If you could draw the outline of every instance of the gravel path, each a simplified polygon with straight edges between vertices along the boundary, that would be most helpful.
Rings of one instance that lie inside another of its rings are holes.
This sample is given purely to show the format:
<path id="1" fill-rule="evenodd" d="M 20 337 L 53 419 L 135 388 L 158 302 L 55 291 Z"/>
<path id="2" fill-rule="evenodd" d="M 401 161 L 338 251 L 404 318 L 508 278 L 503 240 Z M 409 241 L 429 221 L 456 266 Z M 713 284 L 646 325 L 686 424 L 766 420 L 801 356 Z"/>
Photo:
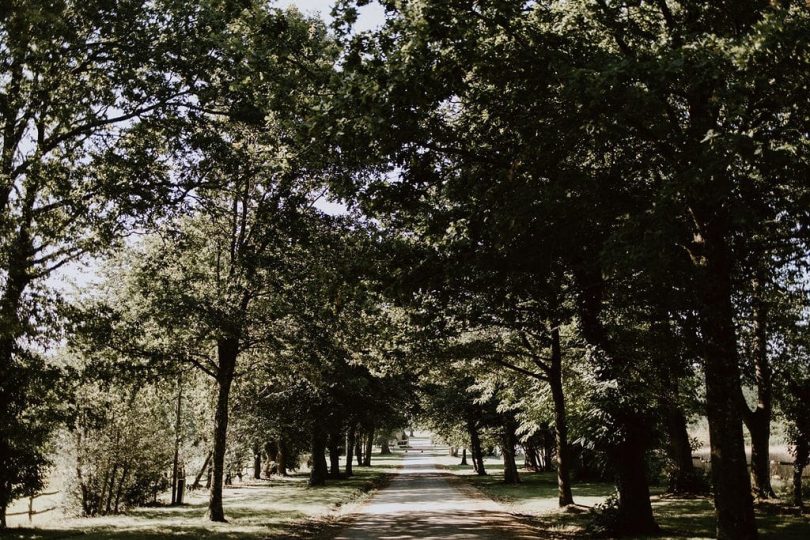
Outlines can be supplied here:
<path id="1" fill-rule="evenodd" d="M 356 512 L 350 525 L 337 536 L 335 540 L 350 540 L 467 539 L 528 539 L 537 537 L 529 528 L 521 523 L 496 502 L 476 495 L 470 490 L 457 488 L 451 480 L 451 475 L 439 469 L 435 458 L 437 450 L 428 446 L 416 446 L 427 441 L 412 441 L 416 447 L 407 454 L 403 467 L 387 487 L 382 490 Z"/>

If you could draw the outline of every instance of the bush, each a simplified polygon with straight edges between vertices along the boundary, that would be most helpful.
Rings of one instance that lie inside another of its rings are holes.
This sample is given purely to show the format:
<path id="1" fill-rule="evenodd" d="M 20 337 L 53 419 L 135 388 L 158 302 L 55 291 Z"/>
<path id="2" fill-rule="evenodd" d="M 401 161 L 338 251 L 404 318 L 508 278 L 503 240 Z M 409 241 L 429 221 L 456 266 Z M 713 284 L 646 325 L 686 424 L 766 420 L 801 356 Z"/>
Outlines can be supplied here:
<path id="1" fill-rule="evenodd" d="M 166 473 L 171 467 L 174 448 L 174 429 L 172 425 L 171 396 L 162 394 L 155 386 L 102 392 L 97 386 L 85 386 L 80 390 L 82 407 L 79 413 L 76 428 L 72 435 L 72 452 L 75 457 L 75 475 L 70 485 L 71 503 L 85 517 L 119 512 L 129 507 L 142 505 L 156 501 L 158 493 L 168 488 L 169 480 Z"/>
<path id="2" fill-rule="evenodd" d="M 610 496 L 602 503 L 595 505 L 591 510 L 591 514 L 589 522 L 586 528 L 586 532 L 590 535 L 597 536 L 610 536 L 616 531 L 620 523 L 619 502 L 619 498 L 618 491 Z"/>

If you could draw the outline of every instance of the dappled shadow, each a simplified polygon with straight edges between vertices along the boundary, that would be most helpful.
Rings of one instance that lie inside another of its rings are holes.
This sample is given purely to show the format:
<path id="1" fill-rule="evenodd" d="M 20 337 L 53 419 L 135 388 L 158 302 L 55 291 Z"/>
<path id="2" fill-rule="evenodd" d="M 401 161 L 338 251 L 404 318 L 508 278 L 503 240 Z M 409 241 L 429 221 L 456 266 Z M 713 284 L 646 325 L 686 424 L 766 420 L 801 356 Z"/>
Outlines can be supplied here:
<path id="1" fill-rule="evenodd" d="M 474 539 L 537 538 L 533 531 L 513 515 L 502 510 L 494 501 L 459 490 L 449 482 L 454 476 L 437 468 L 436 453 L 425 452 L 407 457 L 404 467 L 387 488 L 380 492 L 356 515 L 352 524 L 337 535 L 336 540 L 407 539 Z"/>
<path id="2" fill-rule="evenodd" d="M 503 512 L 457 511 L 449 512 L 430 512 L 424 511 L 393 516 L 384 514 L 365 515 L 351 527 L 337 536 L 335 540 L 395 539 L 399 540 L 418 539 L 447 539 L 451 540 L 472 539 L 532 539 L 538 537 L 516 521 L 515 516 Z"/>
<path id="3" fill-rule="evenodd" d="M 118 539 L 127 540 L 153 540 L 171 538 L 205 539 L 212 538 L 223 540 L 253 538 L 264 538 L 267 534 L 257 535 L 247 535 L 241 531 L 213 531 L 203 526 L 193 528 L 186 527 L 181 530 L 166 528 L 122 530 L 118 529 L 81 530 L 37 529 L 9 529 L 5 531 L 0 531 L 0 538 L 4 539 L 33 540 L 55 540 L 79 538 L 86 540 Z"/>
<path id="4" fill-rule="evenodd" d="M 88 518 L 66 517 L 46 523 L 42 528 L 11 528 L 0 535 L 0 539 L 43 540 L 78 538 L 85 540 L 116 539 L 134 540 L 141 539 L 147 540 L 173 538 L 210 540 L 219 539 L 265 540 L 269 538 L 289 538 L 291 533 L 301 528 L 300 524 L 317 521 L 315 517 L 327 514 L 331 509 L 348 502 L 369 489 L 383 478 L 383 472 L 396 467 L 396 455 L 385 464 L 356 469 L 356 475 L 348 479 L 330 480 L 325 487 L 307 488 L 307 475 L 299 472 L 292 476 L 257 480 L 251 479 L 224 488 L 224 504 L 227 523 L 212 523 L 205 519 L 208 506 L 207 492 L 203 490 L 189 493 L 186 504 L 179 506 L 160 505 L 133 509 L 125 514 Z"/>

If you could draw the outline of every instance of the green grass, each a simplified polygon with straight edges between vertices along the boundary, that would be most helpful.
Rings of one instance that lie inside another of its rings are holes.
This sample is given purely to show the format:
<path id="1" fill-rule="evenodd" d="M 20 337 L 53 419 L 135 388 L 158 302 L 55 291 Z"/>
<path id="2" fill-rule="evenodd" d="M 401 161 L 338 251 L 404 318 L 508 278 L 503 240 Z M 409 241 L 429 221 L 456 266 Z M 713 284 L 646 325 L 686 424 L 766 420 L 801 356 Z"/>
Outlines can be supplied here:
<path id="1" fill-rule="evenodd" d="M 540 530 L 542 538 L 582 538 L 590 517 L 588 508 L 603 501 L 614 492 L 613 484 L 596 482 L 584 483 L 575 482 L 572 489 L 578 508 L 573 512 L 561 512 L 557 507 L 557 482 L 555 473 L 534 473 L 521 471 L 521 483 L 515 486 L 503 484 L 502 465 L 498 460 L 490 459 L 486 464 L 488 477 L 477 477 L 471 467 L 456 466 L 457 458 L 444 459 L 447 469 L 458 475 L 490 497 L 504 503 L 512 512 L 529 517 L 531 522 Z M 663 496 L 662 489 L 653 488 L 653 511 L 663 533 L 656 538 L 714 538 L 715 521 L 712 503 L 709 498 L 672 498 Z M 810 515 L 800 515 L 783 503 L 771 503 L 757 505 L 757 522 L 762 540 L 810 540 Z"/>
<path id="2" fill-rule="evenodd" d="M 78 537 L 88 540 L 108 539 L 151 540 L 160 538 L 229 539 L 256 539 L 302 537 L 311 537 L 316 534 L 320 522 L 326 522 L 341 507 L 362 497 L 364 493 L 381 484 L 400 464 L 402 456 L 398 453 L 391 456 L 373 456 L 372 467 L 354 467 L 355 475 L 350 479 L 330 480 L 325 487 L 307 488 L 307 476 L 304 472 L 284 479 L 253 480 L 225 488 L 224 505 L 227 523 L 213 523 L 206 520 L 207 494 L 203 491 L 188 495 L 187 503 L 180 507 L 167 506 L 135 509 L 122 515 L 93 518 L 74 518 L 66 516 L 35 517 L 34 528 L 17 528 L 12 521 L 8 530 L 0 534 L 2 538 L 51 540 Z M 26 518 L 16 522 L 27 525 Z"/>

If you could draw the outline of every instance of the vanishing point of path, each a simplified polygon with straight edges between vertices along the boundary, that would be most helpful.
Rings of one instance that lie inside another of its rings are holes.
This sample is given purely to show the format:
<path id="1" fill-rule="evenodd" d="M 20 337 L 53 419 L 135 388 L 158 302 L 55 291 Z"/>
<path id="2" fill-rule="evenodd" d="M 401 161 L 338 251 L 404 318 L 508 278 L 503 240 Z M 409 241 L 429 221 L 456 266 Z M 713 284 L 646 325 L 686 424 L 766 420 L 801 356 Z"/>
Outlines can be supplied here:
<path id="1" fill-rule="evenodd" d="M 472 493 L 472 488 L 459 489 L 452 480 L 451 475 L 438 467 L 434 448 L 426 445 L 424 440 L 412 440 L 416 445 L 405 457 L 404 465 L 388 486 L 380 491 L 354 514 L 351 524 L 337 536 L 335 540 L 359 540 L 462 539 L 511 540 L 537 538 L 530 528 L 521 523 L 496 502 Z"/>

